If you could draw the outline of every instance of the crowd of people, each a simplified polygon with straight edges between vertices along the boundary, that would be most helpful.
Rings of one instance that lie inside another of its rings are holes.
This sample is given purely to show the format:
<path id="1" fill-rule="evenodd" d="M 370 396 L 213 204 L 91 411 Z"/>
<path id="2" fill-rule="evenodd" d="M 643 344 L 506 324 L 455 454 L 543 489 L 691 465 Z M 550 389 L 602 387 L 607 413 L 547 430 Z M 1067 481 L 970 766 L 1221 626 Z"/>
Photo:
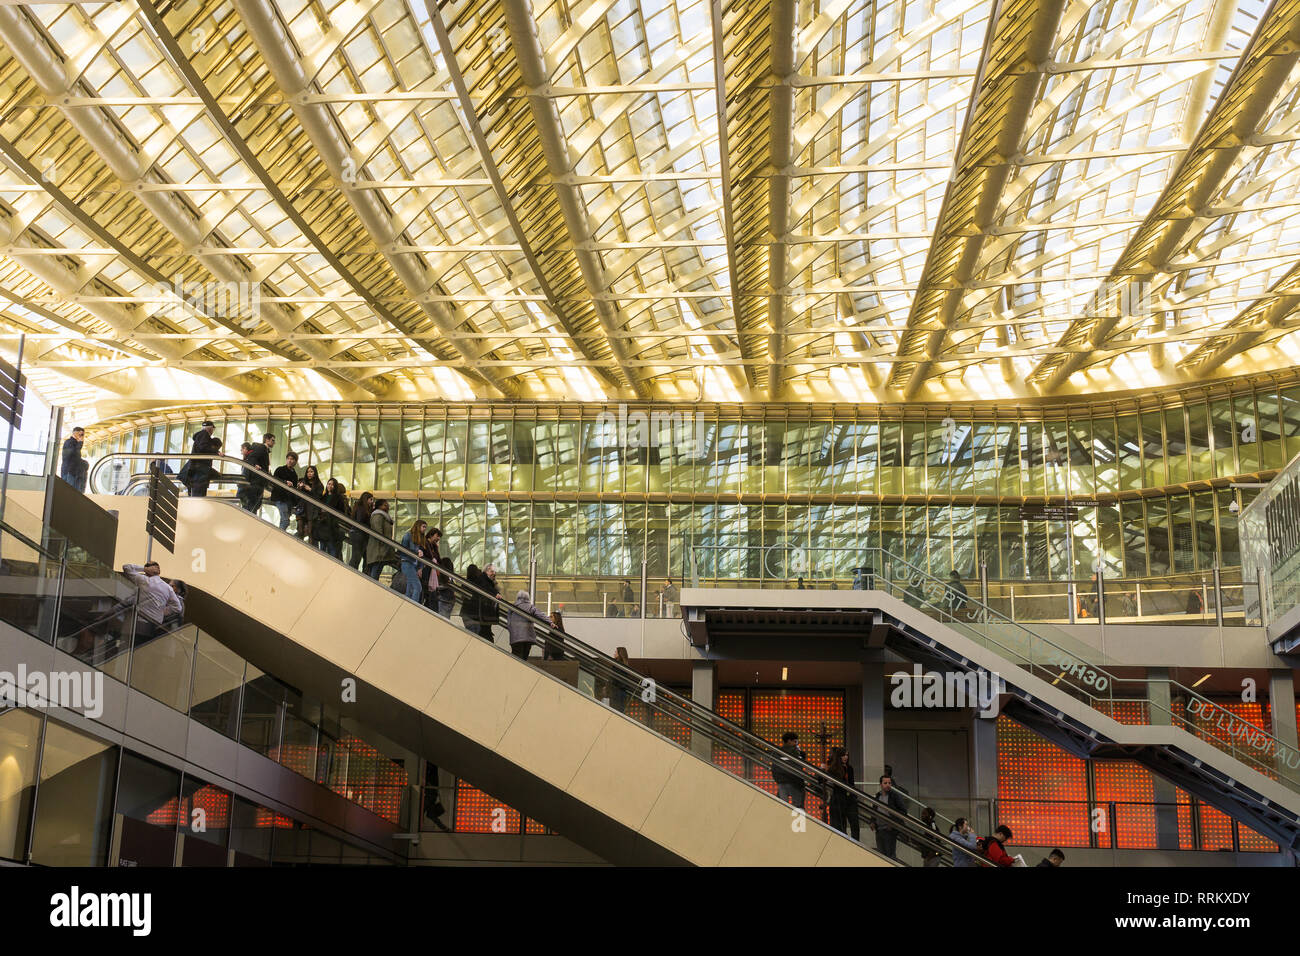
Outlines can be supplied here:
<path id="1" fill-rule="evenodd" d="M 827 759 L 821 768 L 827 776 L 841 783 L 842 787 L 826 784 L 821 791 L 827 822 L 835 829 L 858 841 L 860 837 L 858 790 L 853 768 L 843 747 L 831 746 Z M 1012 830 L 1004 825 L 997 827 L 990 837 L 979 838 L 965 817 L 955 820 L 946 837 L 955 845 L 951 853 L 952 866 L 975 867 L 980 863 L 970 855 L 981 857 L 993 865 L 1005 867 L 1026 865 L 1021 857 L 1008 854 L 1005 847 L 1012 837 Z M 796 761 L 808 763 L 807 753 L 799 746 L 799 733 L 788 731 L 782 734 L 781 755 L 769 768 L 777 788 L 777 798 L 802 811 L 806 806 L 808 778 L 798 770 Z M 892 767 L 886 764 L 873 800 L 897 814 L 909 816 L 908 792 L 895 782 Z M 899 830 L 884 817 L 869 824 L 875 832 L 875 847 L 881 854 L 896 860 Z M 920 826 L 940 835 L 933 807 L 921 807 Z M 934 848 L 919 846 L 925 867 L 942 866 L 944 861 Z M 1062 865 L 1066 856 L 1059 848 L 1054 848 L 1036 867 L 1054 867 Z"/>

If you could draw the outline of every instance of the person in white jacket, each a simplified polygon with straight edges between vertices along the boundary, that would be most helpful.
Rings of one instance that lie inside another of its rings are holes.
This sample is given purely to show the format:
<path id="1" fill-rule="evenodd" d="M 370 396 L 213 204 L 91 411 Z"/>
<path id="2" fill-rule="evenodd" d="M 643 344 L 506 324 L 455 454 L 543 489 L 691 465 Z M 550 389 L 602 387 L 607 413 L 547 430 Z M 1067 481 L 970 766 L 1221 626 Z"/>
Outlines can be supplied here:
<path id="1" fill-rule="evenodd" d="M 130 564 L 123 565 L 123 574 L 138 588 L 134 604 L 137 610 L 137 632 L 140 637 L 149 638 L 155 636 L 166 618 L 173 616 L 182 616 L 184 612 L 183 605 L 174 588 L 160 576 L 160 565 L 152 560 L 143 566 Z"/>

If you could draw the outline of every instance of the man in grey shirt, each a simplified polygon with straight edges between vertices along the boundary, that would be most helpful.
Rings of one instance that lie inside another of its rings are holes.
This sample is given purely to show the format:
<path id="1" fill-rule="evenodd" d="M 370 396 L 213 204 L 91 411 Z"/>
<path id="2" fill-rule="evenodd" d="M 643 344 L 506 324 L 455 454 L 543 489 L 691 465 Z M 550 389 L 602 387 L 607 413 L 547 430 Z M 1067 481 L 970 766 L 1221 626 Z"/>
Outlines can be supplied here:
<path id="1" fill-rule="evenodd" d="M 160 576 L 160 566 L 155 560 L 142 565 L 124 564 L 123 573 L 138 588 L 135 603 L 137 611 L 137 633 L 144 638 L 156 636 L 159 628 L 167 617 L 174 615 L 181 616 L 184 612 L 183 606 L 173 587 Z"/>

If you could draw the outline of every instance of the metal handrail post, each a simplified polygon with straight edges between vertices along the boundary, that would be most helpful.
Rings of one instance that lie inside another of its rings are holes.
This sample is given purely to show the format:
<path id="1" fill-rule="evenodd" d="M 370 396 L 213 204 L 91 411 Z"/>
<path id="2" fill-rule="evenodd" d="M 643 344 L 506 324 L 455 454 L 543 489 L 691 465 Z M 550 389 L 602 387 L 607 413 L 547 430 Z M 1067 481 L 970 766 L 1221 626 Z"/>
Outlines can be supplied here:
<path id="1" fill-rule="evenodd" d="M 1213 587 L 1215 599 L 1215 615 L 1217 628 L 1222 632 L 1223 624 L 1223 596 L 1220 569 L 1216 560 L 1212 569 L 1213 581 Z"/>
<path id="2" fill-rule="evenodd" d="M 1269 607 L 1266 601 L 1266 578 L 1263 568 L 1257 568 L 1257 597 L 1259 608 L 1260 625 L 1267 628 L 1269 623 Z"/>
<path id="3" fill-rule="evenodd" d="M 639 616 L 643 619 L 647 618 L 648 589 L 648 564 L 644 556 L 641 562 L 640 612 Z"/>
<path id="4" fill-rule="evenodd" d="M 1104 628 L 1106 621 L 1104 573 L 1104 569 L 1099 562 L 1098 569 L 1096 575 L 1097 617 L 1100 625 Z"/>

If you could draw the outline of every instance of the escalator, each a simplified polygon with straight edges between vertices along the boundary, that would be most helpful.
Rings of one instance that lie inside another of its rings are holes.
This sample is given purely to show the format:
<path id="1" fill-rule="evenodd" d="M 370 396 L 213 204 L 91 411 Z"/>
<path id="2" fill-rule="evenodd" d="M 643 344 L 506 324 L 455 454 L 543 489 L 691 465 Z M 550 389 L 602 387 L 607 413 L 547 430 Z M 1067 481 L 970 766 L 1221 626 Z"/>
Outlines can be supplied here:
<path id="1" fill-rule="evenodd" d="M 867 647 L 884 647 L 925 668 L 1003 682 L 999 711 L 1080 758 L 1133 760 L 1275 841 L 1284 849 L 1300 850 L 1300 752 L 1186 686 L 1112 665 L 1097 651 L 1049 625 L 1021 626 L 962 594 L 959 598 L 945 582 L 885 551 L 867 549 L 865 563 L 873 566 L 867 590 L 758 590 L 687 588 L 680 595 L 689 638 L 694 644 L 725 648 L 761 636 L 817 635 L 819 639 L 845 638 Z"/>
<path id="2" fill-rule="evenodd" d="M 186 617 L 263 670 L 291 681 L 305 693 L 342 700 L 359 720 L 602 857 L 617 864 L 890 866 L 899 863 L 866 848 L 810 815 L 797 813 L 754 782 L 784 755 L 773 745 L 666 689 L 505 601 L 484 594 L 456 576 L 452 583 L 463 599 L 472 595 L 502 623 L 514 614 L 556 659 L 526 662 L 256 517 L 216 498 L 181 499 L 174 556 L 154 552 L 166 575 L 184 578 L 190 589 Z M 943 835 L 802 763 L 785 764 L 813 794 L 840 793 L 865 825 L 894 828 L 901 845 L 950 865 L 955 847 Z M 98 496 L 98 503 L 119 513 L 118 554 L 143 554 L 146 499 L 129 496 Z M 608 703 L 621 697 L 628 702 L 620 709 Z"/>

